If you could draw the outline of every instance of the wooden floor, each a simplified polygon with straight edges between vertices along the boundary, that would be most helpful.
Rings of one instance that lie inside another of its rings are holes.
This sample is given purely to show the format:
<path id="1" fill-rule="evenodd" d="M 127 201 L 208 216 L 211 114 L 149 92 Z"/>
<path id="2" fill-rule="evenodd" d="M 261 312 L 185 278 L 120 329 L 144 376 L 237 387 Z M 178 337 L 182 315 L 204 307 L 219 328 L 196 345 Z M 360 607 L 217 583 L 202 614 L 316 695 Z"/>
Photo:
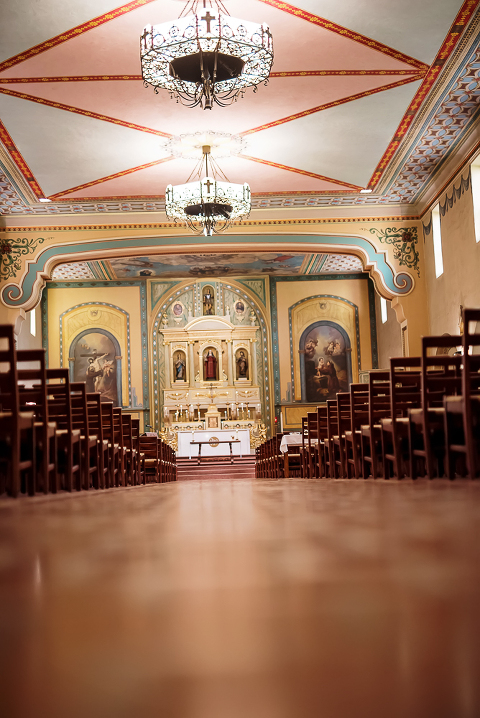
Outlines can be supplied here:
<path id="1" fill-rule="evenodd" d="M 190 481 L 82 495 L 0 501 L 0 715 L 4 718 L 472 718 L 480 717 L 480 482 L 291 481 Z"/>

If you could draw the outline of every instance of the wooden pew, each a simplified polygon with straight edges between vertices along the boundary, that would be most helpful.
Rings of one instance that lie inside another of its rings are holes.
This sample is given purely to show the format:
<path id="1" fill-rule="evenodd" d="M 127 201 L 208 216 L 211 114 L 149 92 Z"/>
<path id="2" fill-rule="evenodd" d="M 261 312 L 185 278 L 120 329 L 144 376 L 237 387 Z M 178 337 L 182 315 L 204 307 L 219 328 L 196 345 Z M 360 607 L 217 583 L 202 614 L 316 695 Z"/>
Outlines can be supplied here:
<path id="1" fill-rule="evenodd" d="M 410 409 L 419 408 L 421 404 L 421 357 L 403 357 L 390 359 L 390 417 L 385 417 L 380 420 L 381 427 L 384 470 L 384 478 L 387 479 L 392 477 L 401 478 L 408 473 L 407 465 L 409 457 L 408 439 L 409 435 L 409 422 L 408 413 Z"/>
<path id="2" fill-rule="evenodd" d="M 370 372 L 368 390 L 368 423 L 361 426 L 361 476 L 365 479 L 371 475 L 374 479 L 383 474 L 383 460 L 380 422 L 382 418 L 389 417 L 391 412 L 390 401 L 390 373 L 385 371 Z"/>
<path id="3" fill-rule="evenodd" d="M 444 396 L 461 394 L 461 373 L 462 357 L 447 354 L 449 350 L 455 350 L 462 342 L 461 336 L 422 337 L 421 375 L 422 407 L 409 410 L 409 420 L 410 478 L 415 479 L 420 475 L 426 475 L 430 478 L 444 475 L 445 459 L 445 412 L 443 406 Z M 435 355 L 431 354 L 436 349 Z M 437 353 L 439 349 L 443 352 Z"/>
<path id="4" fill-rule="evenodd" d="M 87 395 L 85 382 L 71 382 L 70 387 L 70 392 L 72 408 L 72 423 L 74 430 L 79 430 L 82 456 L 82 484 L 84 489 L 87 490 L 92 487 L 98 490 L 101 486 L 101 480 L 103 468 L 101 457 L 100 439 L 89 417 Z"/>
<path id="5" fill-rule="evenodd" d="M 58 490 L 57 455 L 57 425 L 49 419 L 45 354 L 44 348 L 34 350 L 17 350 L 17 376 L 20 406 L 21 411 L 33 411 L 35 418 L 35 457 L 36 471 L 27 488 L 28 495 L 33 495 L 38 491 L 45 493 Z"/>
<path id="6" fill-rule="evenodd" d="M 350 430 L 351 426 L 351 400 L 349 392 L 337 392 L 337 434 L 333 435 L 332 447 L 333 453 L 332 459 L 334 478 L 345 478 L 347 474 L 346 469 L 346 443 L 345 436 L 346 432 Z"/>
<path id="7" fill-rule="evenodd" d="M 350 425 L 349 429 L 345 431 L 345 469 L 347 478 L 359 478 L 361 474 L 361 426 L 366 424 L 368 420 L 368 384 L 352 383 L 350 386 Z"/>
<path id="8" fill-rule="evenodd" d="M 13 325 L 0 325 L 0 494 L 6 493 L 13 497 L 17 497 L 22 488 L 22 479 L 25 487 L 34 487 L 35 475 L 35 420 L 34 413 L 30 411 L 26 412 L 20 411 L 20 405 L 18 389 L 17 362 Z"/>
<path id="9" fill-rule="evenodd" d="M 465 309 L 463 313 L 464 330 L 462 344 L 463 353 L 462 384 L 462 396 L 449 396 L 444 398 L 446 445 L 446 471 L 448 478 L 453 479 L 456 473 L 465 474 L 472 478 L 480 477 L 480 352 L 480 333 L 470 327 L 471 323 L 480 323 L 480 309 Z M 455 471 L 457 462 L 459 471 Z"/>
<path id="10" fill-rule="evenodd" d="M 58 472 L 62 477 L 61 488 L 71 492 L 74 487 L 79 491 L 82 487 L 81 460 L 81 431 L 73 428 L 73 420 L 70 390 L 69 370 L 65 368 L 58 369 L 47 369 L 47 383 L 48 410 L 50 419 L 57 424 L 58 460 Z"/>

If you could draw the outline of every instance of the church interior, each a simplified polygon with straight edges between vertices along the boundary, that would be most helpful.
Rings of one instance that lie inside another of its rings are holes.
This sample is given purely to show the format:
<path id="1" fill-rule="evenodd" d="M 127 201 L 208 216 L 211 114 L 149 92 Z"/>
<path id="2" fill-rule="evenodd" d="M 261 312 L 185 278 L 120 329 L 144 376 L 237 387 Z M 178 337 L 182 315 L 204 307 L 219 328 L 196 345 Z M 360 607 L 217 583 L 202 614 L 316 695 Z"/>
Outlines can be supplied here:
<path id="1" fill-rule="evenodd" d="M 432 718 L 480 717 L 480 553 L 480 0 L 198 0 L 77 0 L 18 0 L 0 5 L 0 712 L 5 718 L 138 718 Z"/>

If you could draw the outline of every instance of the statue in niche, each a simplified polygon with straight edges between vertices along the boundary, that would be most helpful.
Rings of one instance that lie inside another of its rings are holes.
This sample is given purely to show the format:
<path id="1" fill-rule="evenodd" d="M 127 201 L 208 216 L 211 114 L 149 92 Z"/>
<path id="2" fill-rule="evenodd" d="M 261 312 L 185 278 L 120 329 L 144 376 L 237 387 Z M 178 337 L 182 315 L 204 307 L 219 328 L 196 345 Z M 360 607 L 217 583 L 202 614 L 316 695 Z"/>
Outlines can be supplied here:
<path id="1" fill-rule="evenodd" d="M 217 379 L 217 359 L 212 349 L 209 349 L 204 359 L 204 374 L 205 380 L 216 381 Z"/>
<path id="2" fill-rule="evenodd" d="M 214 294 L 213 289 L 209 286 L 205 286 L 203 293 L 203 315 L 214 315 Z"/>
<path id="3" fill-rule="evenodd" d="M 181 353 L 177 353 L 174 364 L 175 370 L 175 381 L 185 381 L 186 377 L 186 364 L 184 359 Z"/>
<path id="4" fill-rule="evenodd" d="M 237 368 L 237 379 L 248 379 L 248 359 L 246 355 L 244 350 L 240 350 L 236 360 Z"/>

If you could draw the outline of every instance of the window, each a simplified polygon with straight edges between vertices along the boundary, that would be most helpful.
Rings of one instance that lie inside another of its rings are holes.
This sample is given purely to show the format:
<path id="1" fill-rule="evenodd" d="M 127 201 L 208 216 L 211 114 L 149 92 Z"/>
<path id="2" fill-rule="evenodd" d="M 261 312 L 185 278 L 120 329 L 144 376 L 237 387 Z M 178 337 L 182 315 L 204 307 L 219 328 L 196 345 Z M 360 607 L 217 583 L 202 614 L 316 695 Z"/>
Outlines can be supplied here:
<path id="1" fill-rule="evenodd" d="M 441 226 L 439 206 L 438 203 L 432 211 L 432 223 L 433 239 L 434 257 L 436 278 L 440 277 L 443 273 L 443 258 L 442 249 Z"/>
<path id="2" fill-rule="evenodd" d="M 36 335 L 36 310 L 34 309 L 29 312 L 30 318 L 30 334 L 35 337 Z"/>
<path id="3" fill-rule="evenodd" d="M 476 243 L 480 242 L 480 165 L 471 165 L 471 187 L 473 200 L 474 220 Z"/>
<path id="4" fill-rule="evenodd" d="M 381 316 L 382 322 L 383 324 L 387 322 L 388 317 L 387 312 L 387 301 L 382 296 L 380 299 L 381 312 Z"/>

